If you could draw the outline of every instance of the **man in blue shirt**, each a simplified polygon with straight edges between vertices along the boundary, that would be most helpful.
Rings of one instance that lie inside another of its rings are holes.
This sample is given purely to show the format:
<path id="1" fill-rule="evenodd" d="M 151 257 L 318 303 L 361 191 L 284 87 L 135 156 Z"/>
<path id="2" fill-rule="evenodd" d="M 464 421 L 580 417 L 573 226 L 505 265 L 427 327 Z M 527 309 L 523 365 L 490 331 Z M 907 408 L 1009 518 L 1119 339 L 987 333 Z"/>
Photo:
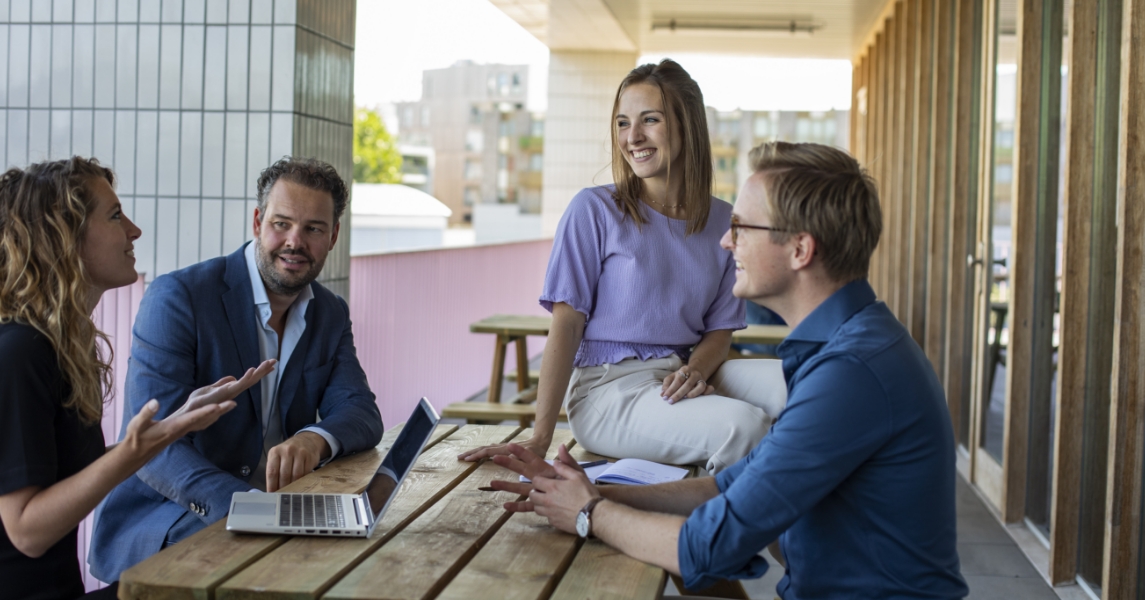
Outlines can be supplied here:
<path id="1" fill-rule="evenodd" d="M 521 447 L 512 448 L 514 456 L 494 457 L 495 462 L 531 477 L 533 485 L 494 481 L 494 487 L 528 494 L 528 500 L 505 505 L 512 511 L 534 510 L 559 529 L 597 537 L 629 555 L 681 575 L 688 589 L 702 589 L 721 579 L 762 577 L 768 565 L 758 552 L 779 538 L 788 568 L 776 591 L 784 600 L 812 598 L 961 598 L 967 594 L 956 549 L 954 439 L 942 388 L 924 354 L 866 282 L 869 259 L 879 239 L 882 219 L 874 183 L 853 158 L 841 151 L 821 145 L 774 142 L 757 147 L 750 155 L 755 172 L 746 182 L 733 211 L 731 228 L 720 243 L 737 258 L 735 294 L 776 311 L 794 330 L 778 349 L 788 386 L 788 403 L 769 433 L 749 455 L 715 476 L 652 486 L 593 487 L 564 449 L 553 467 Z"/>

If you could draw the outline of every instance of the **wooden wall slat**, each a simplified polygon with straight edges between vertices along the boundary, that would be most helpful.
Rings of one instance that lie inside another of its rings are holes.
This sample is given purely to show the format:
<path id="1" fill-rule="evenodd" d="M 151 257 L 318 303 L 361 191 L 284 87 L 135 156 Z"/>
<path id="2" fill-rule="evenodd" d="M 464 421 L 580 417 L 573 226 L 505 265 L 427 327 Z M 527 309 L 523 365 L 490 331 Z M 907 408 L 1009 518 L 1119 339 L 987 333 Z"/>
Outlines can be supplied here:
<path id="1" fill-rule="evenodd" d="M 1027 487 L 1045 491 L 1047 484 L 1050 385 L 1052 369 L 1052 341 L 1055 286 L 1055 255 L 1060 117 L 1061 0 L 1021 0 L 1018 17 L 1018 59 L 1014 162 L 1015 183 L 1012 204 L 1012 248 L 1008 264 L 1011 286 L 1003 465 L 1005 476 L 1003 518 L 1007 523 L 1018 522 L 1029 513 L 1035 522 L 1045 520 L 1043 505 L 1027 506 Z M 1032 465 L 1028 459 L 1032 455 L 1036 460 Z"/>
<path id="2" fill-rule="evenodd" d="M 951 181 L 947 238 L 947 284 L 948 295 L 945 331 L 945 383 L 948 400 L 954 414 L 961 414 L 963 403 L 967 402 L 970 332 L 967 315 L 972 291 L 969 286 L 967 257 L 971 249 L 969 239 L 972 235 L 976 209 L 972 185 L 975 180 L 974 150 L 977 135 L 978 51 L 979 37 L 980 1 L 956 1 L 953 100 L 952 152 L 950 171 Z M 971 414 L 971 444 L 975 438 L 976 415 Z M 976 452 L 971 448 L 971 473 Z"/>
<path id="3" fill-rule="evenodd" d="M 884 170 L 885 158 L 883 154 L 885 99 L 886 36 L 883 31 L 875 35 L 875 42 L 872 52 L 874 59 L 872 74 L 871 96 L 871 150 L 869 162 L 872 177 L 876 180 L 880 194 L 880 201 L 885 202 L 883 191 L 885 185 Z M 883 260 L 887 250 L 886 239 L 882 238 L 879 243 L 872 257 L 871 265 L 872 271 L 871 282 L 878 296 L 882 297 L 884 293 L 883 279 L 885 272 Z"/>
<path id="4" fill-rule="evenodd" d="M 928 180 L 927 200 L 930 207 L 930 213 L 927 250 L 927 286 L 925 351 L 941 381 L 946 381 L 945 366 L 947 303 L 947 275 L 950 263 L 947 253 L 950 194 L 950 161 L 953 136 L 953 76 L 955 71 L 953 42 L 955 0 L 935 0 L 932 21 L 934 45 L 932 96 L 930 119 L 933 133 L 929 141 Z M 958 434 L 964 427 L 961 423 L 961 403 L 948 394 L 948 401 L 957 440 L 963 438 Z"/>
<path id="5" fill-rule="evenodd" d="M 886 109 L 884 124 L 883 149 L 883 192 L 886 198 L 883 214 L 884 223 L 882 233 L 887 242 L 883 260 L 884 275 L 883 282 L 883 297 L 894 313 L 898 315 L 897 279 L 899 275 L 897 267 L 899 257 L 898 236 L 896 223 L 899 192 L 897 177 L 898 169 L 898 109 L 901 99 L 898 94 L 898 86 L 899 60 L 902 52 L 898 27 L 901 3 L 896 1 L 896 9 L 893 16 L 885 21 L 885 34 L 887 42 L 887 52 L 885 86 Z"/>
<path id="6" fill-rule="evenodd" d="M 917 3 L 913 0 L 903 0 L 898 7 L 897 25 L 900 48 L 897 71 L 895 160 L 896 212 L 894 222 L 897 246 L 894 259 L 895 292 L 899 320 L 909 328 L 910 322 L 910 294 L 913 269 L 913 256 L 911 252 L 911 236 L 914 170 L 912 166 L 917 158 L 912 152 L 914 124 L 913 115 L 916 101 L 914 84 L 915 78 L 914 64 L 917 57 L 917 51 L 914 22 Z"/>
<path id="7" fill-rule="evenodd" d="M 1112 398 L 1109 449 L 1106 525 L 1102 587 L 1106 598 L 1136 597 L 1139 591 L 1138 568 L 1141 529 L 1142 455 L 1145 450 L 1145 290 L 1145 0 L 1125 0 L 1123 5 L 1119 147 L 1117 267 L 1113 347 Z"/>
<path id="8" fill-rule="evenodd" d="M 913 173 L 911 190 L 912 216 L 910 223 L 910 247 L 908 253 L 911 259 L 910 277 L 911 281 L 907 323 L 913 337 L 920 346 L 925 343 L 926 309 L 927 305 L 929 220 L 931 216 L 929 185 L 929 174 L 931 142 L 932 81 L 936 74 L 933 64 L 934 56 L 934 43 L 933 2 L 929 0 L 913 0 L 914 7 L 915 62 L 912 83 L 916 99 L 911 116 L 913 136 L 910 142 L 912 160 L 908 164 Z"/>
<path id="9" fill-rule="evenodd" d="M 1065 170 L 1060 341 L 1056 413 L 1049 569 L 1050 580 L 1055 585 L 1073 582 L 1077 569 L 1081 484 L 1082 450 L 1089 350 L 1086 339 L 1089 334 L 1092 228 L 1095 141 L 1097 24 L 1098 0 L 1074 0 L 1069 17 L 1070 44 L 1068 76 L 1068 112 L 1064 147 L 1066 153 Z"/>

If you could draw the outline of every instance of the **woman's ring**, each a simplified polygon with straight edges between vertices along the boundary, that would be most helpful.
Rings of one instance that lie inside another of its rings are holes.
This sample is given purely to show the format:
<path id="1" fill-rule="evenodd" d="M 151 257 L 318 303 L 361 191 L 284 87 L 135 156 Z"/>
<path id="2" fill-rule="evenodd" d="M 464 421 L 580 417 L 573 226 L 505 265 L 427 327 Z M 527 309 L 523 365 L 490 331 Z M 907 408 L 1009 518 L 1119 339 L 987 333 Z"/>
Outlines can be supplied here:
<path id="1" fill-rule="evenodd" d="M 690 373 L 689 372 L 677 371 L 677 374 L 680 375 L 686 380 L 690 377 Z"/>

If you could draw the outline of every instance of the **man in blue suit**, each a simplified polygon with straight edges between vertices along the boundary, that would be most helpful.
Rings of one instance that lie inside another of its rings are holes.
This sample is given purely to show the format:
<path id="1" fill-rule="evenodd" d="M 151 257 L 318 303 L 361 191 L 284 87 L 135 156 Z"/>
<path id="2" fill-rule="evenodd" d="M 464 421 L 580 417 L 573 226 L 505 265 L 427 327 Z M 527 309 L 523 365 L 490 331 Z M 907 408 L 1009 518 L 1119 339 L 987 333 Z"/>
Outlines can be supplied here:
<path id="1" fill-rule="evenodd" d="M 133 330 L 132 354 L 127 374 L 125 418 L 135 414 L 151 397 L 161 402 L 160 418 L 174 411 L 192 390 L 270 358 L 278 361 L 274 371 L 236 399 L 238 406 L 214 425 L 173 444 L 109 495 L 99 510 L 89 556 L 93 575 L 103 581 L 117 581 L 122 571 L 226 516 L 233 492 L 255 489 L 272 492 L 308 473 L 330 458 L 375 446 L 383 433 L 380 415 L 356 355 L 347 303 L 315 281 L 339 235 L 339 220 L 348 202 L 347 186 L 331 165 L 319 161 L 285 158 L 263 171 L 258 181 L 258 206 L 254 213 L 254 240 L 228 256 L 212 259 L 155 279 L 143 298 Z"/>

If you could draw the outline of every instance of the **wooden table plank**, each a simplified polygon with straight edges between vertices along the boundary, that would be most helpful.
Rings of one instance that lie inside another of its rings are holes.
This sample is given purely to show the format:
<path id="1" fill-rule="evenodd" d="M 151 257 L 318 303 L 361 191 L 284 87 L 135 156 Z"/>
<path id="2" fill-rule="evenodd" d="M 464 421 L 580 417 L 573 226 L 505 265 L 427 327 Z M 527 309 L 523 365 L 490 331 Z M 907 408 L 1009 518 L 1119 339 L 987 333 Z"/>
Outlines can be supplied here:
<path id="1" fill-rule="evenodd" d="M 513 437 L 520 428 L 492 426 L 470 426 L 457 431 L 423 453 L 380 524 L 369 539 L 297 536 L 274 549 L 219 587 L 216 596 L 220 600 L 238 600 L 257 596 L 261 598 L 316 598 L 369 555 L 478 468 L 477 464 L 458 461 L 456 457 L 461 451 L 480 445 L 503 442 Z M 375 465 L 367 471 L 372 475 Z M 367 479 L 358 490 L 364 489 Z"/>
<path id="2" fill-rule="evenodd" d="M 475 554 L 509 517 L 502 504 L 519 497 L 506 492 L 480 491 L 478 487 L 487 486 L 492 479 L 516 480 L 517 474 L 488 461 L 480 464 L 473 473 L 336 584 L 324 597 L 331 600 L 346 599 L 417 599 L 434 597 Z M 515 437 L 519 440 L 527 439 L 533 431 L 525 429 Z"/>
<path id="3" fill-rule="evenodd" d="M 119 598 L 178 599 L 209 600 L 218 584 L 275 549 L 289 538 L 282 536 L 263 536 L 237 535 L 225 530 L 225 518 L 122 573 L 119 590 Z M 400 425 L 386 432 L 377 448 L 339 459 L 287 486 L 283 491 L 296 492 L 326 492 L 339 493 L 360 491 L 368 481 L 367 473 L 372 473 L 401 430 Z M 438 426 L 430 443 L 435 444 L 458 429 L 452 425 Z"/>
<path id="4" fill-rule="evenodd" d="M 732 343 L 739 344 L 756 344 L 779 345 L 790 333 L 792 328 L 782 325 L 760 325 L 755 324 L 748 325 L 746 329 L 734 331 L 732 334 Z"/>
<path id="5" fill-rule="evenodd" d="M 518 513 L 511 516 L 489 541 L 458 574 L 441 593 L 437 600 L 465 600 L 487 596 L 490 590 L 496 590 L 497 596 L 503 600 L 530 600 L 547 598 L 571 562 L 580 544 L 579 538 L 551 527 L 546 519 L 533 513 Z M 549 458 L 554 458 L 560 443 L 569 444 L 574 452 L 577 448 L 569 430 L 559 429 L 554 432 Z"/>
<path id="6" fill-rule="evenodd" d="M 555 600 L 580 600 L 591 597 L 595 600 L 642 598 L 659 598 L 664 590 L 667 574 L 664 570 L 629 557 L 605 544 L 598 539 L 590 539 L 582 545 L 551 597 Z M 603 458 L 578 446 L 570 449 L 570 454 L 578 461 L 597 460 Z M 694 476 L 696 470 L 691 467 L 689 476 Z"/>
<path id="7" fill-rule="evenodd" d="M 494 315 L 471 324 L 470 331 L 474 333 L 489 333 L 508 336 L 519 336 L 528 335 L 547 336 L 551 325 L 551 316 L 498 315 Z"/>
<path id="8" fill-rule="evenodd" d="M 633 559 L 614 549 L 598 539 L 590 539 L 584 543 L 551 598 L 555 600 L 583 600 L 588 597 L 597 600 L 625 600 L 635 598 L 659 598 L 665 586 L 666 571 Z"/>

